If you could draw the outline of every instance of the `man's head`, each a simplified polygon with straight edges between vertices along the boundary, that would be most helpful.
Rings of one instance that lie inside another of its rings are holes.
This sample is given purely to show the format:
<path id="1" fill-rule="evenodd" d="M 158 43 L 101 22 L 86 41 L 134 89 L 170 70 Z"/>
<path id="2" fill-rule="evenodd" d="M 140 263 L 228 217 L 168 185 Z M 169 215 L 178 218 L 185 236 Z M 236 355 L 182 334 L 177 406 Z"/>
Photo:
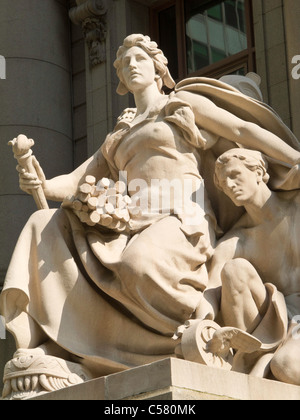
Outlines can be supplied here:
<path id="1" fill-rule="evenodd" d="M 225 153 L 217 159 L 215 170 L 215 185 L 221 190 L 233 201 L 236 206 L 243 206 L 249 203 L 261 187 L 265 187 L 269 180 L 269 176 L 267 172 L 268 166 L 267 162 L 263 155 L 259 152 L 245 149 L 232 149 Z"/>

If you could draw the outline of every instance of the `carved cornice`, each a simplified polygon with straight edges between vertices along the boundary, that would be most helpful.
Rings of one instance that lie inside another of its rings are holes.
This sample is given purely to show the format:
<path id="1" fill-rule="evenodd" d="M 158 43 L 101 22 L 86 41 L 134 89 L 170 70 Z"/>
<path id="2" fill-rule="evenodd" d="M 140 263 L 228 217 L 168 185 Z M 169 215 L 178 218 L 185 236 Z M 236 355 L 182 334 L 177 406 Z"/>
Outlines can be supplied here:
<path id="1" fill-rule="evenodd" d="M 69 13 L 70 19 L 74 24 L 82 26 L 83 31 L 89 50 L 89 57 L 92 66 L 102 63 L 106 61 L 106 55 L 105 44 L 107 32 L 107 11 L 108 9 L 107 0 L 76 0 L 77 6 L 72 8 Z"/>

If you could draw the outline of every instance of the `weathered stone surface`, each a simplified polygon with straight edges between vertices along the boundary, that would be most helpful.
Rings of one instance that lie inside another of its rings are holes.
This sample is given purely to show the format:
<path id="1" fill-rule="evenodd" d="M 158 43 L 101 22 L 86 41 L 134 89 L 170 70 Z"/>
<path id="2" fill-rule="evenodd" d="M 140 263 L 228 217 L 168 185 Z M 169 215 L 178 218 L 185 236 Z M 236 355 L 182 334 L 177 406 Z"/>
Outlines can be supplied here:
<path id="1" fill-rule="evenodd" d="M 87 382 L 83 384 L 35 398 L 36 400 L 149 400 L 153 399 L 162 400 L 300 400 L 300 387 L 254 377 L 243 374 L 211 368 L 190 362 L 176 359 L 166 359 L 155 363 Z"/>

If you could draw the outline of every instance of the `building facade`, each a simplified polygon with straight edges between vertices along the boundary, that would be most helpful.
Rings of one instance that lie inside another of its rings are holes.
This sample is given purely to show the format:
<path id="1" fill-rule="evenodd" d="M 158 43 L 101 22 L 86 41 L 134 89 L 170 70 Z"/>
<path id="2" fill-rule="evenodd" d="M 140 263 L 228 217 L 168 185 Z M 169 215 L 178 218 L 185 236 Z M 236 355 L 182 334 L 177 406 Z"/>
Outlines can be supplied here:
<path id="1" fill-rule="evenodd" d="M 113 127 L 122 110 L 133 105 L 130 95 L 119 97 L 116 92 L 118 82 L 113 65 L 117 49 L 127 35 L 134 33 L 148 34 L 157 41 L 169 59 L 169 67 L 176 81 L 189 77 L 201 76 L 218 78 L 228 74 L 246 74 L 253 71 L 261 76 L 261 87 L 265 102 L 272 106 L 300 140 L 300 120 L 298 116 L 300 105 L 300 2 L 296 0 L 149 0 L 34 0 L 19 1 L 0 0 L 0 238 L 0 290 L 18 236 L 27 219 L 35 210 L 35 205 L 31 197 L 20 191 L 12 152 L 7 145 L 8 141 L 22 133 L 35 140 L 34 152 L 43 168 L 47 178 L 70 172 L 97 150 Z M 0 374 L 1 378 L 4 365 L 14 352 L 13 339 L 4 333 L 0 318 Z"/>

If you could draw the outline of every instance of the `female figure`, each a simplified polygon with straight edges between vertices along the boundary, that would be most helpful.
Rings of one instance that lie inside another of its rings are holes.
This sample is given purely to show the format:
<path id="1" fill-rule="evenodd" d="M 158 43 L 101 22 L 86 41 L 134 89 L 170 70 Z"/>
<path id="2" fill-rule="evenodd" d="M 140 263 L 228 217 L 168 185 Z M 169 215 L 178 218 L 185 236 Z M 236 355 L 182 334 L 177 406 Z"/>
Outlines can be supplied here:
<path id="1" fill-rule="evenodd" d="M 130 195 L 135 192 L 136 180 L 142 181 L 141 199 L 146 197 L 148 211 L 133 215 L 125 232 L 98 226 L 92 227 L 81 222 L 72 210 L 66 209 L 39 211 L 32 216 L 22 232 L 10 265 L 0 302 L 0 313 L 5 317 L 8 329 L 14 334 L 18 348 L 27 349 L 32 352 L 37 348 L 44 353 L 75 360 L 89 367 L 95 376 L 106 374 L 173 355 L 176 344 L 171 338 L 177 327 L 194 316 L 207 283 L 206 264 L 212 256 L 215 241 L 216 221 L 206 194 L 204 203 L 197 200 L 192 207 L 201 210 L 198 222 L 189 223 L 189 211 L 183 206 L 177 211 L 177 202 L 171 200 L 168 208 L 161 204 L 165 194 L 159 189 L 154 212 L 150 197 L 153 180 L 179 181 L 183 192 L 187 183 L 191 188 L 189 193 L 197 193 L 203 172 L 209 187 L 211 170 L 205 159 L 205 149 L 217 155 L 238 143 L 259 150 L 291 167 L 300 161 L 299 148 L 293 136 L 270 110 L 264 109 L 264 123 L 285 137 L 283 142 L 276 134 L 254 123 L 251 119 L 251 110 L 263 105 L 249 100 L 234 89 L 220 82 L 203 79 L 192 80 L 181 84 L 169 95 L 163 95 L 162 87 L 174 88 L 175 84 L 168 71 L 166 59 L 155 43 L 143 35 L 133 35 L 126 38 L 115 63 L 120 81 L 118 93 L 123 94 L 129 91 L 134 95 L 136 109 L 125 111 L 120 117 L 113 133 L 109 134 L 100 150 L 72 173 L 49 180 L 38 180 L 21 170 L 21 187 L 28 192 L 42 183 L 47 199 L 63 202 L 66 196 L 75 195 L 88 174 L 99 180 L 105 176 L 117 181 L 120 171 L 126 172 Z M 237 101 L 247 104 L 248 121 L 230 111 Z M 215 190 L 210 190 L 210 197 L 213 202 Z"/>

